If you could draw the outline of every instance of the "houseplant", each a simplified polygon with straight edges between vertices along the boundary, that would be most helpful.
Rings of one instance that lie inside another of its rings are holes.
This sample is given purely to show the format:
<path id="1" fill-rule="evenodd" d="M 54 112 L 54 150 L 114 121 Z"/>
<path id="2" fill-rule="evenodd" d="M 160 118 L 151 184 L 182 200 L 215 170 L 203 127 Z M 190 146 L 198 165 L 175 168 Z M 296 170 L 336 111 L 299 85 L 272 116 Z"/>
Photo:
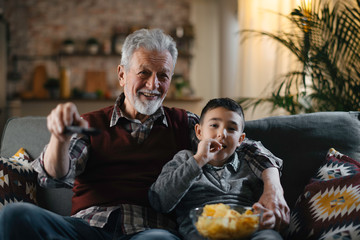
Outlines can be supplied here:
<path id="1" fill-rule="evenodd" d="M 99 43 L 97 39 L 95 38 L 89 38 L 86 42 L 87 49 L 88 53 L 93 54 L 97 54 L 99 50 Z"/>
<path id="2" fill-rule="evenodd" d="M 286 17 L 294 27 L 291 32 L 282 32 L 273 33 L 264 31 L 248 30 L 241 31 L 244 40 L 254 36 L 267 37 L 276 41 L 293 53 L 302 68 L 289 71 L 277 80 L 271 95 L 254 99 L 248 98 L 240 98 L 240 103 L 246 108 L 252 107 L 256 108 L 260 103 L 271 102 L 273 109 L 282 108 L 291 114 L 306 112 L 329 111 L 347 111 L 360 110 L 360 1 L 322 0 L 313 0 L 310 7 L 304 1 Z"/>
<path id="3" fill-rule="evenodd" d="M 73 40 L 69 38 L 67 39 L 66 39 L 62 42 L 63 52 L 67 54 L 73 54 L 75 51 L 75 44 L 74 40 Z"/>

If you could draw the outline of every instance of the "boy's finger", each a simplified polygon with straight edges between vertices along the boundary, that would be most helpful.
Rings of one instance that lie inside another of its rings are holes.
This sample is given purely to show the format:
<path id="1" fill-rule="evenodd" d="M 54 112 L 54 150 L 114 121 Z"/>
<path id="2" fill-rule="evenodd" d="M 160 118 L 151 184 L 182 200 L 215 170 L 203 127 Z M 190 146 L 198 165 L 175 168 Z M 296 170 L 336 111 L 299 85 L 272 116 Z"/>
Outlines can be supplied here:
<path id="1" fill-rule="evenodd" d="M 210 152 L 215 152 L 221 150 L 222 146 L 219 142 L 213 139 L 211 139 L 210 142 Z"/>

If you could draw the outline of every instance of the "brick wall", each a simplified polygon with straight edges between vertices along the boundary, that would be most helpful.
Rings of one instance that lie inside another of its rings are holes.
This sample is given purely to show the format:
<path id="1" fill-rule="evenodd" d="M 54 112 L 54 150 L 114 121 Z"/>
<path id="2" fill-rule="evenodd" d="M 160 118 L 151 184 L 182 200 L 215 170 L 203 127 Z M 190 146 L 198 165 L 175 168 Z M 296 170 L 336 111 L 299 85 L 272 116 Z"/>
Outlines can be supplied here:
<path id="1" fill-rule="evenodd" d="M 94 36 L 102 43 L 110 40 L 116 27 L 158 27 L 163 29 L 167 32 L 173 31 L 176 27 L 181 26 L 189 22 L 190 14 L 190 0 L 75 0 L 71 1 L 57 0 L 12 0 L 4 2 L 5 17 L 9 24 L 10 32 L 10 39 L 9 48 L 10 58 L 15 55 L 20 56 L 17 66 L 22 76 L 16 87 L 19 92 L 31 89 L 33 72 L 34 68 L 40 64 L 45 64 L 49 77 L 59 77 L 59 65 L 69 67 L 71 71 L 71 87 L 82 87 L 84 83 L 84 71 L 89 70 L 106 70 L 108 85 L 112 88 L 117 88 L 116 67 L 120 60 L 117 56 L 98 57 L 86 56 L 77 56 L 58 59 L 48 57 L 57 55 L 61 48 L 62 41 L 67 38 L 74 39 L 76 44 L 79 49 L 84 46 L 87 39 Z M 9 70 L 14 69 L 14 62 L 9 61 Z"/>

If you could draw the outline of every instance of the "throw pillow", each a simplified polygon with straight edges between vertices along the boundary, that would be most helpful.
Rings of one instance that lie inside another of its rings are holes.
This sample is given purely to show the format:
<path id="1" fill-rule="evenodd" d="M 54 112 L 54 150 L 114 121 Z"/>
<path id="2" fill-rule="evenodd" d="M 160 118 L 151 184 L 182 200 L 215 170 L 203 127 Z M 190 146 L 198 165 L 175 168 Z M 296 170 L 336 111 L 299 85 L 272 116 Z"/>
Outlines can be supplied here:
<path id="1" fill-rule="evenodd" d="M 9 203 L 16 202 L 28 202 L 36 204 L 36 183 L 37 175 L 30 164 L 30 157 L 22 147 L 16 154 L 9 158 L 0 157 L 0 209 L 5 205 Z"/>
<path id="2" fill-rule="evenodd" d="M 310 181 L 297 201 L 291 215 L 289 230 L 287 235 L 287 239 L 296 240 L 314 239 L 318 240 L 339 239 L 360 239 L 360 163 L 332 148 L 328 152 L 325 163 L 319 169 L 316 175 Z"/>

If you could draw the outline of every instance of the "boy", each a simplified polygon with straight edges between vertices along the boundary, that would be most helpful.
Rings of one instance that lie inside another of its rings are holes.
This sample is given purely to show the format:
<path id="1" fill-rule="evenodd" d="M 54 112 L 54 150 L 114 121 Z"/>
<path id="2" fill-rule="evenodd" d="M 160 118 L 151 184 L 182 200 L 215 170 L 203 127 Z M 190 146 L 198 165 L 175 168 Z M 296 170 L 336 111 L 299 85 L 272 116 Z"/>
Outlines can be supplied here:
<path id="1" fill-rule="evenodd" d="M 149 193 L 149 199 L 152 206 L 158 211 L 167 213 L 175 209 L 180 232 L 185 239 L 201 239 L 191 221 L 189 214 L 190 209 L 208 204 L 221 203 L 235 205 L 252 206 L 256 211 L 261 209 L 264 211 L 263 220 L 260 224 L 261 231 L 254 234 L 251 239 L 282 239 L 278 232 L 273 230 L 275 223 L 275 217 L 272 211 L 265 209 L 261 204 L 257 202 L 262 192 L 263 182 L 253 174 L 239 147 L 245 138 L 244 127 L 245 122 L 242 108 L 234 101 L 228 98 L 217 98 L 209 101 L 202 111 L 200 118 L 200 124 L 196 124 L 195 130 L 199 143 L 195 154 L 188 150 L 182 150 L 175 155 L 173 159 L 164 166 L 157 180 L 151 187 Z"/>

